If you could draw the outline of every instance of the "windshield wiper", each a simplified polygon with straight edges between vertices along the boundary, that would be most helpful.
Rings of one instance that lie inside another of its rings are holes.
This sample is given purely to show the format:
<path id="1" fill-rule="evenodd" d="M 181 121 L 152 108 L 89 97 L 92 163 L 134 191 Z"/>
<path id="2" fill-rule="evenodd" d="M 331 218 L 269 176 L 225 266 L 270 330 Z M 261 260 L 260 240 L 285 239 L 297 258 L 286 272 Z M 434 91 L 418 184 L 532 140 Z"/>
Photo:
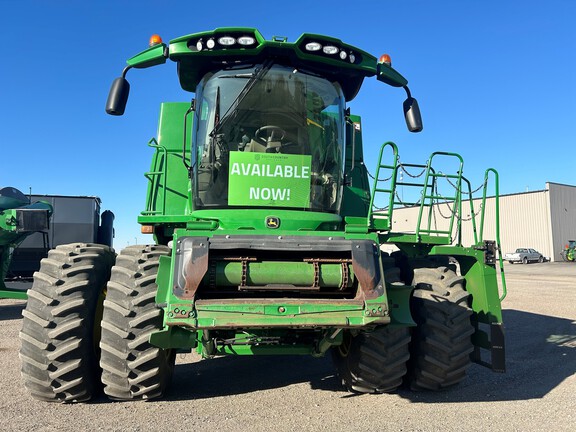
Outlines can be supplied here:
<path id="1" fill-rule="evenodd" d="M 244 86 L 223 116 L 219 120 L 218 124 L 215 125 L 209 136 L 213 138 L 222 128 L 231 117 L 231 114 L 235 112 L 237 108 L 243 100 L 252 89 L 258 81 L 262 79 L 271 68 L 274 62 L 270 59 L 265 62 L 253 73 L 248 81 Z M 218 100 L 216 109 L 219 111 L 219 100 Z M 225 76 L 229 78 L 234 76 Z"/>

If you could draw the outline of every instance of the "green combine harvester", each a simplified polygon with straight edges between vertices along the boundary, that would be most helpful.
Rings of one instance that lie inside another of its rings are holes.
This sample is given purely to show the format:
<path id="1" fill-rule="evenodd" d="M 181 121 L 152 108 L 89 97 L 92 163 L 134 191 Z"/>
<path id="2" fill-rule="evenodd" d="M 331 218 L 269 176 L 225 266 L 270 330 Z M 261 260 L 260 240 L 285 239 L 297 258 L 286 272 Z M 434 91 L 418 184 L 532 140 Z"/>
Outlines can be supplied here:
<path id="1" fill-rule="evenodd" d="M 304 34 L 293 43 L 280 36 L 268 40 L 253 28 L 222 28 L 172 39 L 167 45 L 155 34 L 148 49 L 129 59 L 121 77 L 114 80 L 105 110 L 111 115 L 123 115 L 128 97 L 127 72 L 175 61 L 182 90 L 195 94 L 191 103 L 162 103 L 157 137 L 147 144 L 154 149 L 145 208 L 138 218 L 143 233 L 153 234 L 154 244 L 127 247 L 116 256 L 111 248 L 95 244 L 62 245 L 51 251 L 36 276 L 23 319 L 21 358 L 24 383 L 34 397 L 46 401 L 75 402 L 91 399 L 102 382 L 106 394 L 115 401 L 160 398 L 169 387 L 177 352 L 197 351 L 207 358 L 223 355 L 331 355 L 344 385 L 355 393 L 390 393 L 404 383 L 414 389 L 440 390 L 463 381 L 472 361 L 502 372 L 505 368 L 501 301 L 505 294 L 504 276 L 499 294 L 497 260 L 502 270 L 499 241 L 483 240 L 484 212 L 488 183 L 495 189 L 498 203 L 498 174 L 487 169 L 480 212 L 474 209 L 470 183 L 463 175 L 463 159 L 455 153 L 434 152 L 425 164 L 401 164 L 395 143 L 382 144 L 372 186 L 364 160 L 361 118 L 347 107 L 368 77 L 407 91 L 404 112 L 409 131 L 417 132 L 423 129 L 419 109 L 407 86 L 407 80 L 391 67 L 389 56 L 377 57 L 326 35 Z M 406 205 L 419 209 L 409 231 L 394 232 L 393 210 Z M 466 246 L 461 242 L 464 215 L 471 214 L 475 242 Z M 439 226 L 434 215 L 440 204 L 451 209 L 446 226 Z M 423 177 L 402 181 L 399 172 L 408 169 L 421 170 Z M 399 199 L 399 190 L 418 190 L 418 200 Z M 442 192 L 438 186 L 448 181 L 452 193 Z M 434 168 L 452 163 L 453 173 Z"/>
<path id="2" fill-rule="evenodd" d="M 36 232 L 44 232 L 48 230 L 49 226 L 49 221 L 53 211 L 51 205 L 45 202 L 40 201 L 33 203 L 18 189 L 11 187 L 0 188 L 0 298 L 9 298 L 25 300 L 27 298 L 25 291 L 7 287 L 5 283 L 5 279 L 8 273 L 14 249 L 27 237 Z"/>

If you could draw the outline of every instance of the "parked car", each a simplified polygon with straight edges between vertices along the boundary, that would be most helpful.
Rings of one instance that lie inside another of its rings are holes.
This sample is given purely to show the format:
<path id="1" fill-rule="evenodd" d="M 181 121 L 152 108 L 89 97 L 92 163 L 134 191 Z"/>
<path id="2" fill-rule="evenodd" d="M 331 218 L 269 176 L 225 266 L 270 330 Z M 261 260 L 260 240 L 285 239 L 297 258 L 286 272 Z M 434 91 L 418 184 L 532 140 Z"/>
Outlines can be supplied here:
<path id="1" fill-rule="evenodd" d="M 537 262 L 541 263 L 545 260 L 544 256 L 535 250 L 530 248 L 519 248 L 513 253 L 506 253 L 504 256 L 504 260 L 507 260 L 510 264 L 516 263 L 520 263 L 526 264 L 530 262 Z"/>

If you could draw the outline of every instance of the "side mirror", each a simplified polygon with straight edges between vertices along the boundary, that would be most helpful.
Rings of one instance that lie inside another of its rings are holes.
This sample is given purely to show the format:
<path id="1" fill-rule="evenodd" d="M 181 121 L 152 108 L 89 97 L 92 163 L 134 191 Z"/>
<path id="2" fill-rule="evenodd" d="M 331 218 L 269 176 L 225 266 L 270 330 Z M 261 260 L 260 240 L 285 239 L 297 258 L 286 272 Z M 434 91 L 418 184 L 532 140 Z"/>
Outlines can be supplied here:
<path id="1" fill-rule="evenodd" d="M 423 130 L 423 125 L 420 111 L 419 106 L 417 100 L 410 96 L 404 101 L 403 106 L 404 114 L 407 126 L 410 132 L 419 132 Z"/>
<path id="2" fill-rule="evenodd" d="M 119 77 L 114 80 L 110 89 L 109 95 L 106 104 L 106 113 L 112 115 L 119 116 L 123 115 L 125 110 L 129 94 L 130 86 L 127 80 L 123 77 Z"/>

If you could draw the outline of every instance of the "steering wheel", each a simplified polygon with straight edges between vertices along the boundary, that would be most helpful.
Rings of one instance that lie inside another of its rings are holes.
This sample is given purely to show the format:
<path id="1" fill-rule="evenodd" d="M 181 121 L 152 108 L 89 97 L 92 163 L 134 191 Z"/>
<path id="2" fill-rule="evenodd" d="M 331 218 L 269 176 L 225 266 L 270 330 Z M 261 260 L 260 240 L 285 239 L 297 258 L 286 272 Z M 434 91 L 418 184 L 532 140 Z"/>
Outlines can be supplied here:
<path id="1" fill-rule="evenodd" d="M 277 126 L 271 125 L 267 125 L 258 129 L 255 133 L 255 138 L 262 142 L 267 143 L 270 141 L 280 141 L 285 138 L 286 133 L 283 129 Z"/>

